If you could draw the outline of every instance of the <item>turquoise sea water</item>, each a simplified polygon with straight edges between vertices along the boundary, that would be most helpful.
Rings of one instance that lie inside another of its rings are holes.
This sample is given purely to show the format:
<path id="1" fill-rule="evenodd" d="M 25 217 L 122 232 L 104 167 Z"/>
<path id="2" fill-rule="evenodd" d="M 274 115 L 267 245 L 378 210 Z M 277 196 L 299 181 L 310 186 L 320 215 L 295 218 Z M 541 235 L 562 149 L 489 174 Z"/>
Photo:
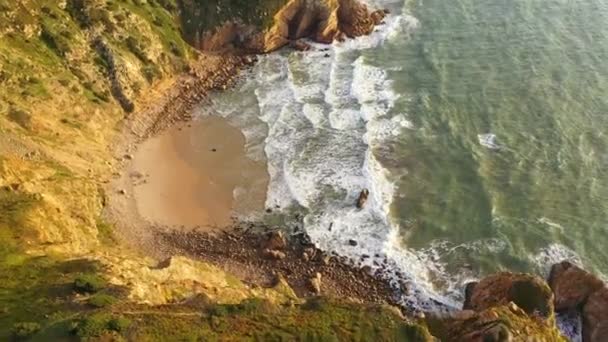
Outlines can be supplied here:
<path id="1" fill-rule="evenodd" d="M 608 85 L 608 4 L 595 0 L 426 0 L 412 1 L 378 0 L 373 5 L 390 8 L 391 14 L 373 35 L 329 46 L 316 45 L 306 54 L 287 49 L 263 57 L 236 88 L 217 96 L 203 112 L 224 116 L 245 133 L 249 157 L 267 162 L 270 179 L 266 204 L 274 213 L 301 211 L 304 227 L 318 247 L 350 257 L 355 262 L 384 270 L 397 286 L 405 279 L 409 290 L 403 294 L 403 303 L 428 310 L 439 302 L 457 308 L 465 282 L 502 269 L 544 273 L 552 263 L 568 258 L 606 275 L 608 269 Z M 362 188 L 370 189 L 370 199 L 362 211 L 353 206 Z"/>
<path id="2" fill-rule="evenodd" d="M 456 249 L 444 256 L 454 268 L 466 263 L 482 273 L 504 268 L 526 271 L 535 270 L 534 257 L 553 244 L 560 244 L 573 251 L 589 266 L 608 274 L 608 80 L 608 2 L 595 0 L 455 0 L 411 1 L 407 8 L 421 23 L 411 37 L 369 53 L 371 62 L 384 67 L 402 67 L 390 74 L 397 92 L 411 95 L 397 104 L 407 112 L 417 129 L 401 135 L 394 147 L 396 163 L 408 171 L 399 181 L 399 192 L 406 195 L 393 203 L 394 214 L 398 216 L 405 243 L 409 248 L 420 248 L 439 238 L 455 245 L 481 239 L 493 239 L 505 243 L 500 249 Z M 480 143 L 479 134 L 495 134 L 494 146 L 487 147 Z"/>

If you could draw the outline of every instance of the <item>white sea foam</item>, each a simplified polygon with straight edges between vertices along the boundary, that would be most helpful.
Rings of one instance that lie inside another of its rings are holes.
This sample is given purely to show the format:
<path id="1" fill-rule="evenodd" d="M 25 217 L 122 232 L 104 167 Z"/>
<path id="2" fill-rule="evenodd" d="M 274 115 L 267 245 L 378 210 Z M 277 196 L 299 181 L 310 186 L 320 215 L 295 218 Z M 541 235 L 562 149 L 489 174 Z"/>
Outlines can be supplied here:
<path id="1" fill-rule="evenodd" d="M 286 208 L 293 204 L 308 208 L 303 224 L 313 242 L 323 249 L 348 257 L 354 262 L 361 262 L 374 268 L 379 264 L 384 265 L 396 289 L 403 280 L 408 283 L 408 293 L 403 293 L 402 303 L 418 309 L 432 310 L 439 306 L 456 307 L 457 303 L 441 297 L 435 291 L 432 279 L 446 273 L 440 260 L 443 255 L 436 245 L 417 252 L 403 248 L 397 226 L 393 223 L 389 214 L 395 191 L 391 176 L 378 160 L 372 148 L 388 144 L 406 129 L 415 129 L 405 113 L 395 113 L 392 109 L 399 96 L 395 93 L 387 71 L 367 63 L 361 51 L 381 44 L 416 26 L 417 22 L 414 18 L 402 15 L 391 15 L 386 20 L 386 24 L 369 36 L 327 46 L 313 44 L 313 50 L 306 53 L 276 53 L 261 57 L 240 88 L 229 92 L 213 103 L 210 110 L 222 115 L 244 130 L 248 147 L 258 152 L 261 145 L 267 159 L 270 178 L 266 206 Z M 358 210 L 354 205 L 361 189 L 370 189 L 370 196 L 364 209 Z M 359 243 L 356 249 L 349 245 L 350 238 Z"/>
<path id="2" fill-rule="evenodd" d="M 567 260 L 582 267 L 582 261 L 578 254 L 565 246 L 556 243 L 548 246 L 544 248 L 540 249 L 538 253 L 532 256 L 532 259 L 536 266 L 539 272 L 546 277 L 548 277 L 550 270 L 551 266 L 562 261 Z"/>
<path id="3" fill-rule="evenodd" d="M 500 147 L 497 141 L 497 139 L 496 135 L 491 133 L 486 133 L 488 134 L 479 134 L 478 137 L 479 143 L 483 146 L 489 149 L 496 150 L 500 149 Z"/>

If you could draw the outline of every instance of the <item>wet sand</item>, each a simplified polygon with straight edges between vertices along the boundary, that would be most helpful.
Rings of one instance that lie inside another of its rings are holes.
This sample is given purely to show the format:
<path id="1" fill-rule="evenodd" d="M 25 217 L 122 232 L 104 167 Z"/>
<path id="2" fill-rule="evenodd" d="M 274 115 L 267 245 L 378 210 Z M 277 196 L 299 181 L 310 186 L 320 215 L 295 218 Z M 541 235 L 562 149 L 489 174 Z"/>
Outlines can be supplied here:
<path id="1" fill-rule="evenodd" d="M 247 157 L 245 151 L 245 138 L 239 130 L 229 125 L 224 118 L 217 117 L 206 117 L 177 127 L 173 127 L 141 144 L 133 157 L 130 174 L 133 184 L 133 194 L 140 217 L 153 224 L 174 227 L 196 227 L 203 230 L 221 229 L 231 225 L 233 215 L 246 215 L 263 210 L 268 182 L 268 174 L 264 162 L 254 161 Z"/>

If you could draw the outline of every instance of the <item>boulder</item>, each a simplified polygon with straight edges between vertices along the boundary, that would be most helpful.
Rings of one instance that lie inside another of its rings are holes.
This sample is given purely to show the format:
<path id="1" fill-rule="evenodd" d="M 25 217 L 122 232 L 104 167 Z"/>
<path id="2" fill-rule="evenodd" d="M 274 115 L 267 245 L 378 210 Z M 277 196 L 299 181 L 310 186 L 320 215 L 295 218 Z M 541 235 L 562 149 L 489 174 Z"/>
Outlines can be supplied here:
<path id="1" fill-rule="evenodd" d="M 268 258 L 277 260 L 281 260 L 286 258 L 286 254 L 280 251 L 276 250 L 271 250 L 267 249 L 265 250 L 264 251 L 264 255 Z"/>
<path id="2" fill-rule="evenodd" d="M 313 277 L 309 279 L 309 284 L 312 291 L 316 294 L 320 294 L 321 292 L 321 274 L 319 273 L 315 273 L 317 274 Z"/>
<path id="3" fill-rule="evenodd" d="M 289 43 L 290 47 L 298 51 L 307 51 L 311 49 L 312 48 L 311 45 L 301 40 L 296 40 L 298 41 L 293 41 Z"/>
<path id="4" fill-rule="evenodd" d="M 596 291 L 604 287 L 604 282 L 592 274 L 567 261 L 552 266 L 549 278 L 549 284 L 555 295 L 555 309 L 559 311 L 577 309 L 581 308 L 589 296 Z"/>
<path id="5" fill-rule="evenodd" d="M 369 195 L 370 194 L 368 189 L 363 189 L 360 194 L 357 200 L 356 206 L 358 209 L 362 209 L 365 205 L 368 199 Z"/>
<path id="6" fill-rule="evenodd" d="M 283 232 L 279 231 L 274 231 L 276 232 L 271 232 L 268 236 L 268 238 L 265 245 L 265 248 L 269 250 L 281 250 L 286 248 L 287 244 L 286 238 L 284 236 Z"/>
<path id="7" fill-rule="evenodd" d="M 553 302 L 553 295 L 549 287 L 544 280 L 536 276 L 525 274 L 518 274 L 507 272 L 502 272 L 485 278 L 478 283 L 468 288 L 469 298 L 465 305 L 464 309 L 470 309 L 476 311 L 482 311 L 490 308 L 508 304 L 512 302 L 522 309 L 529 315 L 539 316 L 545 318 L 552 318 L 554 313 Z"/>
<path id="8" fill-rule="evenodd" d="M 583 342 L 601 342 L 608 341 L 608 287 L 604 287 L 596 291 L 589 296 L 583 308 Z"/>

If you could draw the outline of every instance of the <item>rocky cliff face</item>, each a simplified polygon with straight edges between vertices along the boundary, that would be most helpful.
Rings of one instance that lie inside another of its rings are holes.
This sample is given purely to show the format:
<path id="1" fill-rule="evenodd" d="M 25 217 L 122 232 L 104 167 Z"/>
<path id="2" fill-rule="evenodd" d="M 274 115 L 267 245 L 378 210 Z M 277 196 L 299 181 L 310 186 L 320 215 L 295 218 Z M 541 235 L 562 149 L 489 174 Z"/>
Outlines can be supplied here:
<path id="1" fill-rule="evenodd" d="M 275 16 L 273 25 L 264 35 L 264 43 L 261 50 L 265 52 L 273 51 L 295 40 L 303 38 L 308 38 L 321 43 L 330 43 L 336 40 L 342 40 L 370 34 L 376 25 L 380 24 L 386 14 L 383 10 L 370 11 L 366 5 L 355 0 L 290 0 Z"/>
<path id="2" fill-rule="evenodd" d="M 271 2 L 264 6 L 275 11 L 261 11 L 257 25 L 247 18 L 248 13 L 244 11 L 228 14 L 223 21 L 217 22 L 215 27 L 202 27 L 198 29 L 205 31 L 189 31 L 191 40 L 196 47 L 209 51 L 221 51 L 228 48 L 238 48 L 257 53 L 265 53 L 274 51 L 290 43 L 304 38 L 323 43 L 330 43 L 336 40 L 342 40 L 370 34 L 376 25 L 381 23 L 386 14 L 383 10 L 372 11 L 364 4 L 356 0 L 292 0 L 283 2 L 282 7 L 280 1 Z M 200 10 L 200 2 L 184 2 L 183 13 Z M 187 19 L 192 27 L 192 21 L 200 20 L 201 15 L 194 15 Z"/>

